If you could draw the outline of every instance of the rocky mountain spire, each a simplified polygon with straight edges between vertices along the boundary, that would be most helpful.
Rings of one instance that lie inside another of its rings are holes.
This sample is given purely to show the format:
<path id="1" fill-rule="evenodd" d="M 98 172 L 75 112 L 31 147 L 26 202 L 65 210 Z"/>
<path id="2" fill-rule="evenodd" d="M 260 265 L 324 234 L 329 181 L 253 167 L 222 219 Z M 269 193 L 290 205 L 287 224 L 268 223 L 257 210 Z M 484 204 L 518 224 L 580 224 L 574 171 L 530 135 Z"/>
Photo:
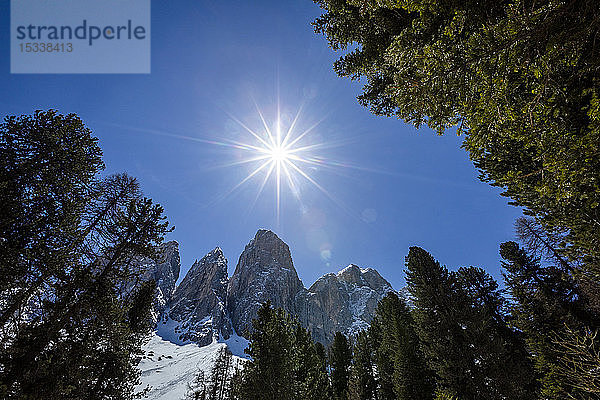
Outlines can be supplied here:
<path id="1" fill-rule="evenodd" d="M 203 346 L 217 339 L 228 339 L 233 332 L 243 336 L 262 303 L 270 299 L 274 307 L 280 307 L 289 313 L 297 316 L 302 325 L 309 329 L 314 339 L 326 345 L 331 342 L 336 330 L 350 336 L 367 327 L 373 317 L 378 302 L 393 288 L 375 269 L 350 265 L 337 273 L 326 274 L 315 282 L 309 289 L 304 288 L 294 267 L 289 247 L 274 233 L 268 230 L 259 230 L 241 254 L 233 275 L 228 280 L 227 261 L 220 248 L 216 248 L 194 263 L 179 286 L 174 290 L 179 271 L 179 255 L 176 241 L 165 244 L 161 263 L 152 266 L 147 272 L 158 282 L 157 297 L 161 299 L 162 316 L 158 323 L 158 331 L 163 338 L 178 343 L 191 341 Z"/>
<path id="2" fill-rule="evenodd" d="M 146 258 L 136 261 L 137 264 L 144 265 L 145 271 L 141 279 L 142 281 L 155 280 L 157 288 L 156 291 L 155 306 L 157 315 L 160 315 L 164 310 L 167 304 L 170 302 L 176 286 L 176 281 L 178 280 L 180 271 L 180 263 L 179 246 L 176 241 L 170 241 L 160 245 L 158 251 L 158 256 L 156 260 Z"/>
<path id="3" fill-rule="evenodd" d="M 251 324 L 251 320 L 256 317 L 256 313 L 263 301 L 270 300 L 274 307 L 280 307 L 291 313 L 295 312 L 296 295 L 304 289 L 293 264 L 289 248 L 278 236 L 269 230 L 259 230 L 240 256 L 237 266 L 228 286 L 227 305 L 230 314 L 233 327 L 238 334 L 242 334 Z"/>
<path id="4" fill-rule="evenodd" d="M 183 280 L 177 288 L 169 305 L 168 317 L 178 323 L 175 329 L 182 341 L 192 341 L 202 345 L 208 344 L 222 336 L 226 338 L 231 334 L 231 330 L 226 313 L 227 284 L 228 280 L 227 271 L 227 261 L 220 248 L 217 247 L 206 255 L 200 260 L 195 261 Z"/>
<path id="5" fill-rule="evenodd" d="M 309 288 L 304 296 L 299 296 L 296 312 L 301 323 L 310 330 L 313 338 L 322 343 L 327 344 L 331 342 L 336 331 L 352 336 L 362 329 L 366 329 L 371 321 L 378 303 L 387 293 L 393 290 L 390 284 L 376 271 L 370 268 L 363 269 L 352 264 L 335 274 L 331 273 L 325 275 L 319 279 Z"/>

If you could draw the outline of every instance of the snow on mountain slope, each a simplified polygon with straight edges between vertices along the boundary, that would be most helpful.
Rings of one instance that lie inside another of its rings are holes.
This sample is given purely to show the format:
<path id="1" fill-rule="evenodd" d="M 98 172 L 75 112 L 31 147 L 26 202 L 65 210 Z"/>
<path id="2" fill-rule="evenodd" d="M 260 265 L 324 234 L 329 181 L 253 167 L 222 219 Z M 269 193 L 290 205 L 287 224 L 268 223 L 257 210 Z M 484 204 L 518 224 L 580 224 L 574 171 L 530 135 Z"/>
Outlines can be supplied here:
<path id="1" fill-rule="evenodd" d="M 177 329 L 182 340 L 195 342 L 200 345 L 210 344 L 213 340 L 221 336 L 228 337 L 231 333 L 231 325 L 226 314 L 225 305 L 228 281 L 227 270 L 227 261 L 221 249 L 217 247 L 206 255 L 200 261 L 196 260 L 179 286 L 175 289 L 172 300 L 163 316 L 163 323 L 165 319 L 178 322 Z"/>
<path id="2" fill-rule="evenodd" d="M 260 229 L 241 254 L 233 275 L 229 281 L 227 293 L 227 306 L 234 331 L 242 333 L 251 327 L 251 320 L 256 317 L 258 309 L 265 301 L 270 300 L 274 307 L 280 307 L 290 313 L 295 314 L 295 296 L 304 289 L 293 264 L 289 247 L 272 231 Z"/>
<path id="3" fill-rule="evenodd" d="M 324 275 L 308 288 L 304 287 L 294 267 L 289 248 L 274 232 L 260 229 L 241 254 L 233 276 L 227 277 L 227 261 L 220 248 L 216 248 L 194 263 L 179 286 L 175 287 L 179 271 L 179 254 L 176 242 L 169 242 L 165 247 L 164 262 L 149 266 L 148 276 L 159 283 L 156 332 L 145 347 L 146 355 L 140 362 L 142 373 L 140 390 L 147 386 L 152 386 L 147 398 L 155 400 L 174 400 L 183 399 L 189 383 L 193 381 L 200 369 L 209 374 L 219 349 L 226 345 L 237 359 L 248 358 L 244 352 L 249 340 L 236 334 L 248 328 L 262 302 L 270 300 L 273 305 L 297 316 L 302 325 L 310 330 L 312 338 L 328 346 L 337 330 L 351 337 L 369 325 L 379 301 L 394 288 L 373 268 L 361 268 L 352 264 L 338 272 Z M 406 292 L 400 291 L 400 295 L 410 300 Z"/>
<path id="4" fill-rule="evenodd" d="M 300 296 L 297 297 L 297 314 L 300 320 L 311 332 L 313 338 L 326 345 L 332 342 L 336 330 L 349 336 L 355 336 L 359 331 L 368 328 L 378 303 L 388 292 L 393 292 L 392 286 L 375 270 L 371 268 L 361 268 L 352 264 L 337 273 L 329 273 L 320 278 Z"/>
<path id="5" fill-rule="evenodd" d="M 139 367 L 142 371 L 141 378 L 142 384 L 138 387 L 138 391 L 150 386 L 150 390 L 147 398 L 153 400 L 179 400 L 184 398 L 188 383 L 193 381 L 199 370 L 203 370 L 206 374 L 210 373 L 218 350 L 227 344 L 215 342 L 201 347 L 193 343 L 180 345 L 164 340 L 154 333 L 149 342 L 144 346 L 145 356 L 140 362 Z M 237 361 L 241 357 L 234 356 Z M 232 336 L 229 340 L 235 340 Z"/>
<path id="6" fill-rule="evenodd" d="M 394 288 L 373 268 L 363 268 L 353 264 L 336 273 L 329 273 L 320 278 L 310 288 L 305 288 L 294 267 L 289 246 L 271 231 L 260 229 L 241 254 L 233 275 L 228 279 L 227 260 L 218 246 L 192 265 L 179 286 L 175 287 L 175 282 L 179 272 L 179 257 L 175 241 L 168 247 L 164 259 L 178 262 L 149 266 L 150 276 L 162 283 L 157 309 L 159 316 L 157 323 L 158 335 L 172 343 L 181 345 L 193 342 L 199 345 L 207 345 L 215 341 L 224 342 L 233 334 L 246 332 L 262 303 L 269 299 L 274 307 L 280 307 L 290 314 L 297 316 L 302 325 L 309 329 L 314 339 L 326 345 L 330 344 L 337 330 L 351 336 L 369 325 L 379 301 Z M 170 296 L 161 296 L 165 292 Z"/>
<path id="7" fill-rule="evenodd" d="M 241 336 L 238 336 L 235 332 L 227 339 L 220 338 L 219 342 L 225 343 L 233 355 L 241 359 L 247 359 L 250 357 L 245 353 L 245 349 L 249 347 L 249 340 Z"/>

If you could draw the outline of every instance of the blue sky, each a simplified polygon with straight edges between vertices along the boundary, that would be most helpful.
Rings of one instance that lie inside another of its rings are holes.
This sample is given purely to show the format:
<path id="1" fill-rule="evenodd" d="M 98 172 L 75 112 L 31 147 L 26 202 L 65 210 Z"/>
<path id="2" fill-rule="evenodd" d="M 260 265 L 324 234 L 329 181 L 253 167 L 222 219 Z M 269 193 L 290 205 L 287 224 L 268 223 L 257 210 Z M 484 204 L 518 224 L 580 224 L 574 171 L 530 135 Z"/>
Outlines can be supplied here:
<path id="1" fill-rule="evenodd" d="M 148 75 L 11 75 L 9 57 L 9 1 L 0 0 L 0 102 L 2 116 L 54 108 L 63 113 L 77 112 L 100 140 L 108 173 L 125 171 L 139 178 L 145 194 L 162 204 L 176 230 L 168 237 L 180 243 L 183 275 L 194 261 L 218 245 L 225 251 L 231 274 L 244 247 L 260 227 L 274 230 L 290 247 L 297 272 L 307 287 L 324 273 L 336 271 L 351 263 L 375 268 L 398 289 L 404 285 L 404 258 L 412 244 L 421 246 L 451 268 L 467 265 L 480 265 L 499 279 L 499 243 L 513 238 L 513 223 L 521 210 L 508 205 L 499 190 L 477 180 L 477 173 L 464 150 L 460 149 L 462 139 L 451 132 L 441 138 L 425 127 L 417 130 L 399 120 L 373 116 L 355 100 L 361 84 L 336 77 L 331 66 L 337 56 L 328 47 L 324 38 L 313 33 L 310 23 L 321 11 L 310 0 L 262 1 L 152 1 L 152 72 Z M 302 168 L 327 194 L 297 173 L 293 176 L 300 190 L 300 201 L 282 181 L 279 220 L 275 209 L 275 179 L 270 179 L 256 198 L 264 176 L 263 170 L 231 194 L 226 194 L 257 167 L 254 163 L 226 167 L 222 166 L 254 156 L 252 152 L 208 143 L 232 140 L 248 143 L 257 142 L 234 119 L 262 134 L 256 103 L 269 125 L 275 123 L 278 106 L 284 130 L 303 105 L 294 133 L 298 134 L 320 121 L 301 141 L 302 145 L 319 145 L 310 154 L 338 167 L 316 167 L 304 163 Z"/>

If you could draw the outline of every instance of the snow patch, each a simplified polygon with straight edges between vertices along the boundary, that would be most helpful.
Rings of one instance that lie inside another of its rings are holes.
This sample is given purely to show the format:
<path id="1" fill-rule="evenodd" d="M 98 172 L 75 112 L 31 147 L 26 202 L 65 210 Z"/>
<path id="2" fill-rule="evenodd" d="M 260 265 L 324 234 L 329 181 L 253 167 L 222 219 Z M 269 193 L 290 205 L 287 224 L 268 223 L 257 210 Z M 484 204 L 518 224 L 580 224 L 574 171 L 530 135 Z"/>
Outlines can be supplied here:
<path id="1" fill-rule="evenodd" d="M 171 343 L 175 345 L 182 345 L 189 344 L 191 341 L 183 341 L 180 337 L 181 333 L 179 329 L 180 322 L 168 318 L 162 320 L 157 323 L 157 330 L 156 335 L 162 339 Z M 168 309 L 165 313 L 165 315 L 168 315 Z"/>
<path id="2" fill-rule="evenodd" d="M 183 399 L 187 390 L 188 384 L 194 380 L 200 370 L 209 375 L 214 364 L 219 349 L 226 346 L 233 352 L 235 362 L 243 362 L 244 358 L 238 356 L 248 344 L 247 340 L 235 335 L 220 343 L 216 341 L 206 346 L 201 347 L 193 343 L 179 345 L 164 339 L 155 333 L 143 348 L 145 355 L 139 363 L 139 367 L 141 371 L 141 385 L 136 388 L 140 391 L 149 386 L 150 388 L 147 398 L 153 400 L 173 400 Z"/>
<path id="3" fill-rule="evenodd" d="M 154 400 L 183 399 L 187 389 L 187 384 L 193 381 L 199 370 L 209 373 L 212 368 L 217 352 L 225 344 L 215 343 L 202 347 L 193 344 L 177 345 L 169 341 L 164 340 L 157 335 L 153 335 L 150 341 L 144 346 L 145 354 L 139 365 L 141 372 L 141 384 L 137 389 L 142 390 L 149 386 L 151 386 L 147 398 Z"/>
<path id="4" fill-rule="evenodd" d="M 238 357 L 247 359 L 248 355 L 245 353 L 245 349 L 249 346 L 249 342 L 245 337 L 239 336 L 234 332 L 228 339 L 219 338 L 219 342 L 225 343 L 234 356 L 238 356 Z"/>

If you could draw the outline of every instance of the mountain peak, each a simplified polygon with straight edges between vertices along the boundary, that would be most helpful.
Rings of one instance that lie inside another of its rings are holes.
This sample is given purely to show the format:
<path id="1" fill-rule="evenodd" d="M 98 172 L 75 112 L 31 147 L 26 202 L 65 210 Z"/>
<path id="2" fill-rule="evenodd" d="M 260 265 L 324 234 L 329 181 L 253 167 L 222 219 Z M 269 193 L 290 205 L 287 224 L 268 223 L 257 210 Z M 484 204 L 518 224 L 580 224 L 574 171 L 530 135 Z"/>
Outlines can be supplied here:
<path id="1" fill-rule="evenodd" d="M 177 323 L 176 330 L 181 340 L 186 341 L 190 340 L 202 345 L 210 343 L 221 335 L 228 337 L 230 327 L 226 324 L 225 307 L 227 284 L 227 261 L 220 248 L 216 247 L 201 259 L 195 261 L 181 283 L 175 291 L 168 314 L 169 318 Z M 197 299 L 203 299 L 199 303 Z"/>
<path id="2" fill-rule="evenodd" d="M 234 329 L 239 333 L 250 327 L 251 320 L 256 317 L 257 310 L 264 301 L 271 300 L 274 306 L 290 310 L 294 310 L 294 299 L 296 295 L 303 287 L 294 267 L 289 248 L 276 234 L 269 230 L 260 229 L 246 247 L 240 257 L 234 273 L 230 280 L 228 288 L 228 304 Z"/>
<path id="3" fill-rule="evenodd" d="M 318 279 L 308 290 L 308 294 L 302 308 L 300 319 L 311 332 L 315 340 L 325 343 L 330 343 L 333 339 L 333 335 L 337 330 L 347 335 L 353 335 L 368 326 L 374 314 L 377 304 L 388 292 L 393 291 L 391 285 L 372 268 L 361 268 L 355 264 L 351 264 L 336 273 L 329 273 Z"/>
<path id="4" fill-rule="evenodd" d="M 248 244 L 245 248 L 252 247 L 266 249 L 270 251 L 277 250 L 282 253 L 290 253 L 288 245 L 273 232 L 270 230 L 263 229 L 259 229 L 252 240 Z M 290 257 L 291 260 L 291 254 Z"/>
<path id="5" fill-rule="evenodd" d="M 336 276 L 342 276 L 348 274 L 363 274 L 371 272 L 369 271 L 374 271 L 374 269 L 372 268 L 366 267 L 368 268 L 362 268 L 354 264 L 349 264 L 348 266 L 341 270 L 337 272 Z"/>
<path id="6" fill-rule="evenodd" d="M 349 264 L 348 266 L 339 271 L 335 274 L 339 277 L 340 276 L 351 274 L 360 274 L 361 272 L 361 268 L 354 264 Z"/>
<path id="7" fill-rule="evenodd" d="M 158 326 L 159 335 L 177 343 L 191 341 L 203 346 L 216 340 L 227 339 L 233 333 L 244 335 L 251 326 L 251 322 L 263 302 L 270 300 L 274 307 L 280 307 L 289 313 L 297 316 L 302 325 L 309 329 L 314 339 L 324 344 L 330 343 L 336 330 L 351 336 L 368 325 L 374 314 L 377 304 L 388 292 L 393 291 L 391 285 L 373 268 L 364 268 L 351 264 L 336 273 L 329 273 L 321 277 L 308 290 L 303 286 L 294 267 L 289 247 L 271 230 L 260 228 L 248 243 L 240 256 L 233 275 L 228 279 L 227 261 L 220 247 L 216 247 L 199 260 L 195 261 L 181 283 L 175 290 L 164 310 L 163 317 Z M 165 250 L 177 250 L 176 242 L 169 242 Z"/>
<path id="8" fill-rule="evenodd" d="M 367 271 L 360 268 L 354 264 L 350 264 L 345 268 L 340 271 L 336 274 L 337 278 L 341 281 L 354 284 L 361 286 L 365 283 L 363 277 L 363 273 Z"/>
<path id="9" fill-rule="evenodd" d="M 217 246 L 218 247 L 216 247 L 205 255 L 202 259 L 209 258 L 224 258 L 224 256 L 223 252 L 221 248 Z"/>
<path id="10" fill-rule="evenodd" d="M 275 237 L 278 239 L 279 239 L 277 235 L 272 231 L 269 229 L 263 228 L 259 228 L 261 229 L 258 229 L 256 234 L 255 235 L 255 239 L 262 237 Z"/>

